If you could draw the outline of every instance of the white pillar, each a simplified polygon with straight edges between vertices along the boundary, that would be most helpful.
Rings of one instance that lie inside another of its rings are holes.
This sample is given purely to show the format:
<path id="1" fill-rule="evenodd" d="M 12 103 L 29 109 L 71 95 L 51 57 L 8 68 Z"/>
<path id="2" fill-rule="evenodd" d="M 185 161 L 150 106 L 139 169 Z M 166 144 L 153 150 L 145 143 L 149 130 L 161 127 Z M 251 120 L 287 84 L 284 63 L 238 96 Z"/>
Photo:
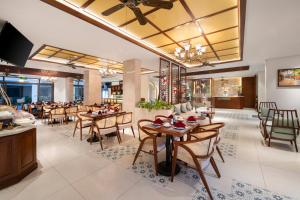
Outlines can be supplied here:
<path id="1" fill-rule="evenodd" d="M 134 112 L 136 104 L 140 100 L 141 96 L 141 61 L 136 59 L 131 59 L 133 60 L 128 60 L 123 63 L 124 68 L 123 81 L 123 103 L 122 107 L 124 111 L 133 112 Z"/>
<path id="2" fill-rule="evenodd" d="M 141 75 L 141 98 L 145 98 L 146 101 L 149 101 L 149 79 L 148 75 Z"/>
<path id="3" fill-rule="evenodd" d="M 57 78 L 54 83 L 54 101 L 57 102 L 66 102 L 66 85 L 65 80 L 67 78 Z"/>
<path id="4" fill-rule="evenodd" d="M 74 93 L 73 95 L 74 91 L 73 93 L 74 85 L 73 83 L 74 79 L 69 77 L 68 78 L 67 77 L 65 81 L 66 87 L 66 101 L 69 102 L 74 100 L 73 97 Z"/>
<path id="5" fill-rule="evenodd" d="M 87 105 L 92 105 L 96 103 L 101 103 L 101 89 L 102 91 L 101 84 L 101 77 L 100 73 L 96 70 L 88 70 L 84 72 L 84 104 Z"/>

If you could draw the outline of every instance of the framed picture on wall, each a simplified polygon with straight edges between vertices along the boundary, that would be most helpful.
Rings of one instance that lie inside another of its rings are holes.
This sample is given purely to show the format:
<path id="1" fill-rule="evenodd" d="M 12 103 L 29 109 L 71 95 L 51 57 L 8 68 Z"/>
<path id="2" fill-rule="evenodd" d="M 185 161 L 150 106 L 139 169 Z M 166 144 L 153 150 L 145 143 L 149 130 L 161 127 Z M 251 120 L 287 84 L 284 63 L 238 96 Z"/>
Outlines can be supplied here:
<path id="1" fill-rule="evenodd" d="M 300 68 L 292 68 L 288 69 L 279 69 L 278 72 L 278 87 L 300 87 Z"/>

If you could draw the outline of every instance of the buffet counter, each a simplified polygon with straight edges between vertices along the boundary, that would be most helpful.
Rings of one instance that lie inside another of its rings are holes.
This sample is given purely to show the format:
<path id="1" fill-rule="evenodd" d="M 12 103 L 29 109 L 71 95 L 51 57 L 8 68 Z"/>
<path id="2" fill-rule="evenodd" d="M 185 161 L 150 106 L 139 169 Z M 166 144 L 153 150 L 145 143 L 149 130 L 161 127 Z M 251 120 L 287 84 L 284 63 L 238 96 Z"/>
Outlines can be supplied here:
<path id="1" fill-rule="evenodd" d="M 0 131 L 0 189 L 7 187 L 18 182 L 27 175 L 37 168 L 36 151 L 36 129 L 35 125 L 31 125 L 26 125 L 18 126 L 10 130 L 6 129 Z"/>
<path id="2" fill-rule="evenodd" d="M 244 96 L 225 96 L 223 97 L 212 97 L 212 103 L 215 108 L 219 108 L 236 109 L 243 109 L 244 107 Z"/>

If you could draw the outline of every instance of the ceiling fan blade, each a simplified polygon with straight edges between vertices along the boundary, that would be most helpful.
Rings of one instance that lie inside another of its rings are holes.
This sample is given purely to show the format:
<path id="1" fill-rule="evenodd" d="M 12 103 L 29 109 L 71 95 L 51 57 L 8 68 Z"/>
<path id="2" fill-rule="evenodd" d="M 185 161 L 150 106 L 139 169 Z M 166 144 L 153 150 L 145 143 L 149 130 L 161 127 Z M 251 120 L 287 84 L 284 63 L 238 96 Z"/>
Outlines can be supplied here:
<path id="1" fill-rule="evenodd" d="M 138 7 L 129 7 L 134 13 L 137 18 L 137 19 L 141 25 L 145 25 L 147 22 L 147 20 L 141 11 Z"/>
<path id="2" fill-rule="evenodd" d="M 145 0 L 141 2 L 144 4 L 142 5 L 149 6 L 158 8 L 167 9 L 171 9 L 173 7 L 173 3 L 169 1 L 155 0 Z"/>
<path id="3" fill-rule="evenodd" d="M 117 5 L 112 7 L 102 12 L 102 15 L 107 16 L 108 16 L 117 11 L 125 7 L 125 5 L 123 4 L 119 4 Z"/>

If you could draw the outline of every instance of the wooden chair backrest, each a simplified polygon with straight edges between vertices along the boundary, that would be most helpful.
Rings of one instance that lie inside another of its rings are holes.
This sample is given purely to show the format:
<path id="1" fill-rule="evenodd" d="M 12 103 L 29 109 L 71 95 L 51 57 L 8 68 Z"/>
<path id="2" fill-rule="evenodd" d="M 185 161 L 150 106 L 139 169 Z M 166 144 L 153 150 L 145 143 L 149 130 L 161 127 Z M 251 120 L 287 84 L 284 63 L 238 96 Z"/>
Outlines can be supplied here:
<path id="1" fill-rule="evenodd" d="M 144 127 L 144 126 L 154 122 L 151 120 L 146 119 L 142 119 L 138 121 L 138 127 L 139 139 L 140 141 L 146 137 L 156 137 L 159 133 L 155 131 L 150 130 L 146 130 Z"/>
<path id="2" fill-rule="evenodd" d="M 271 124 L 272 130 L 275 128 L 287 128 L 292 129 L 294 130 L 299 129 L 299 119 L 298 117 L 297 110 L 283 110 L 273 109 L 269 109 L 267 120 L 271 120 L 272 118 L 272 126 Z"/>
<path id="3" fill-rule="evenodd" d="M 275 109 L 277 109 L 277 105 L 276 102 L 261 102 L 259 103 L 258 112 L 260 112 L 262 108 Z"/>

